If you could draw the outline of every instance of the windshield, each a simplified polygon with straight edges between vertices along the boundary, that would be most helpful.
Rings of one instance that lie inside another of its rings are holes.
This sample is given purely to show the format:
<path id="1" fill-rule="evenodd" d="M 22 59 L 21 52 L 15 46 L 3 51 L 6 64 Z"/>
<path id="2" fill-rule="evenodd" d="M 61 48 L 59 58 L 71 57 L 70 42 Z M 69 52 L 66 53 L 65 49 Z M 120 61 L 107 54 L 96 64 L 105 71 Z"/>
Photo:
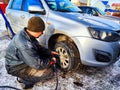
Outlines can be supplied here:
<path id="1" fill-rule="evenodd" d="M 98 8 L 96 8 L 100 15 L 105 15 L 106 13 L 100 9 Z"/>
<path id="2" fill-rule="evenodd" d="M 55 11 L 66 12 L 81 12 L 81 11 L 78 7 L 73 4 L 68 0 L 45 0 L 49 8 Z"/>

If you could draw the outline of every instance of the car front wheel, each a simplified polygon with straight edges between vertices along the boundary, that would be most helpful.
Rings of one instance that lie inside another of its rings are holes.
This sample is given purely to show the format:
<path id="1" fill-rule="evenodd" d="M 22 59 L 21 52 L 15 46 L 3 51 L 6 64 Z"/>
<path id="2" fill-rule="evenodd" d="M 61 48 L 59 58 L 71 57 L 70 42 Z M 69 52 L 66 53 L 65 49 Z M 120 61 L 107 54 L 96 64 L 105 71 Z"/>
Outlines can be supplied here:
<path id="1" fill-rule="evenodd" d="M 77 68 L 79 65 L 80 60 L 78 51 L 76 47 L 73 43 L 65 41 L 59 41 L 61 42 L 57 42 L 55 45 L 55 49 L 58 53 L 60 56 L 60 65 L 62 70 L 65 71 L 72 71 L 72 70 Z"/>

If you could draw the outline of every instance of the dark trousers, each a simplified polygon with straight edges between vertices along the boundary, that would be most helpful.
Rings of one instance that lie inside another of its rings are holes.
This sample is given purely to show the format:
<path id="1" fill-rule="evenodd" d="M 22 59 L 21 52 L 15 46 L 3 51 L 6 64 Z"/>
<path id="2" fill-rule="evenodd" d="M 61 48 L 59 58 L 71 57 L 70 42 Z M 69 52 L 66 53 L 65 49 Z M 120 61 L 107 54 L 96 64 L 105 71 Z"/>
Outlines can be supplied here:
<path id="1" fill-rule="evenodd" d="M 54 73 L 52 69 L 51 68 L 47 69 L 39 70 L 29 67 L 25 67 L 27 68 L 23 68 L 22 70 L 17 71 L 13 73 L 10 73 L 14 76 L 18 76 L 17 77 L 22 79 L 32 84 L 35 83 L 42 81 L 45 81 L 52 78 L 54 75 Z"/>

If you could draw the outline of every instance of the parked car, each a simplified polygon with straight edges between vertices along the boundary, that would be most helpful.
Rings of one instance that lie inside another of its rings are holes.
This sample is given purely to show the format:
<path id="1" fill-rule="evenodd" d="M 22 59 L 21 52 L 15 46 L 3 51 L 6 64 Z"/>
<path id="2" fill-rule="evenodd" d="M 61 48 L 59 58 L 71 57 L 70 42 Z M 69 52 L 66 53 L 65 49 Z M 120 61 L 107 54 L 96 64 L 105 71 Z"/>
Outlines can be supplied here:
<path id="1" fill-rule="evenodd" d="M 98 8 L 97 7 L 87 6 L 78 6 L 82 11 L 84 13 L 90 14 L 94 16 L 99 16 L 107 14 L 106 13 Z"/>
<path id="2" fill-rule="evenodd" d="M 87 15 L 80 14 L 81 10 L 76 6 L 72 4 L 69 0 L 10 0 L 10 1 L 6 10 L 6 15 L 14 32 L 15 33 L 16 33 L 21 30 L 27 25 L 27 22 L 31 16 L 38 16 L 42 18 L 44 21 L 46 25 L 46 29 L 43 35 L 43 37 L 39 38 L 39 41 L 45 46 L 52 50 L 54 49 L 55 50 L 59 53 L 61 66 L 64 72 L 65 71 L 73 70 L 82 64 L 85 65 L 100 67 L 106 66 L 111 64 L 115 62 L 118 58 L 120 54 L 120 46 L 119 42 L 120 38 L 120 25 L 111 21 L 98 17 L 91 16 Z M 7 27 L 8 31 L 9 33 L 9 29 Z"/>
<path id="3" fill-rule="evenodd" d="M 84 13 L 94 16 L 98 16 L 102 18 L 105 18 L 111 20 L 120 24 L 120 18 L 115 16 L 114 14 L 114 16 L 108 15 L 106 15 L 106 13 L 98 8 L 97 7 L 87 6 L 78 6 L 82 11 L 82 13 Z"/>

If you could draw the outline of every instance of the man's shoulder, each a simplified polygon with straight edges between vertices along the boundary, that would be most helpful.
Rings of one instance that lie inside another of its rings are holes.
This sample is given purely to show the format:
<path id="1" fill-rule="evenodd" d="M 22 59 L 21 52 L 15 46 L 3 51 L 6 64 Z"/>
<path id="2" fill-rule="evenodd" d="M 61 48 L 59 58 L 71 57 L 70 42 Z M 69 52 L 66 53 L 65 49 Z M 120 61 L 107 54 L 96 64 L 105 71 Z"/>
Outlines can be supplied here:
<path id="1" fill-rule="evenodd" d="M 22 30 L 18 33 L 16 35 L 14 39 L 15 39 L 15 41 L 16 45 L 21 47 L 26 46 L 29 41 L 29 38 L 27 38 L 27 35 L 24 29 Z"/>

